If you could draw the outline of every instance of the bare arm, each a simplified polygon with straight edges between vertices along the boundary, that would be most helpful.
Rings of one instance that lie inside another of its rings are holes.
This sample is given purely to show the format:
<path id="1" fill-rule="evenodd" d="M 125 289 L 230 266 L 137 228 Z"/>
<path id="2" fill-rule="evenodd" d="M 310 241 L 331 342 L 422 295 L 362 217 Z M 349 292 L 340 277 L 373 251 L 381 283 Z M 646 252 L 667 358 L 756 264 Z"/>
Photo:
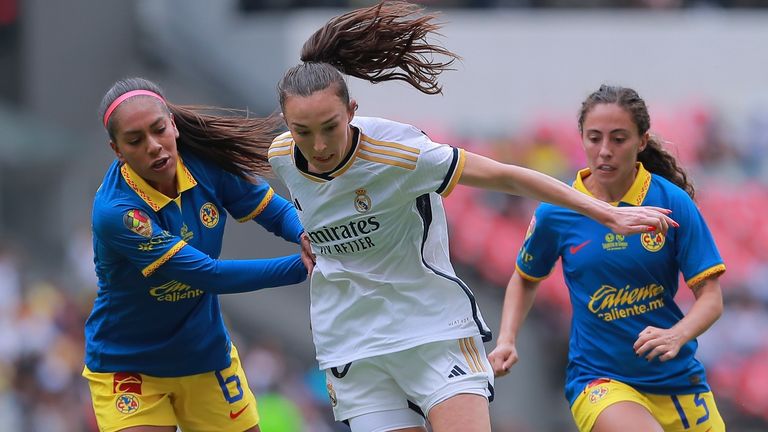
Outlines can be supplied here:
<path id="1" fill-rule="evenodd" d="M 624 234 L 644 232 L 655 229 L 665 234 L 670 225 L 677 227 L 677 223 L 667 216 L 668 210 L 655 207 L 615 207 L 607 203 L 577 191 L 564 183 L 548 175 L 523 167 L 501 163 L 489 158 L 468 152 L 466 152 L 465 164 L 459 183 L 470 186 L 499 191 L 515 195 L 523 196 L 565 207 L 587 216 L 612 229 L 615 233 Z"/>
<path id="2" fill-rule="evenodd" d="M 516 348 L 516 340 L 518 333 L 534 302 L 536 291 L 540 283 L 522 278 L 516 270 L 507 285 L 503 307 L 499 333 L 496 347 L 489 355 L 489 360 L 494 370 L 495 376 L 500 377 L 506 375 L 510 367 L 514 365 L 518 359 Z"/>
<path id="3" fill-rule="evenodd" d="M 664 361 L 674 358 L 684 344 L 704 333 L 721 315 L 723 310 L 722 294 L 718 277 L 713 277 L 703 281 L 693 289 L 696 299 L 688 314 L 670 329 L 662 329 L 651 326 L 646 327 L 640 334 L 633 346 L 637 355 L 644 355 L 649 361 L 658 356 L 660 361 Z"/>

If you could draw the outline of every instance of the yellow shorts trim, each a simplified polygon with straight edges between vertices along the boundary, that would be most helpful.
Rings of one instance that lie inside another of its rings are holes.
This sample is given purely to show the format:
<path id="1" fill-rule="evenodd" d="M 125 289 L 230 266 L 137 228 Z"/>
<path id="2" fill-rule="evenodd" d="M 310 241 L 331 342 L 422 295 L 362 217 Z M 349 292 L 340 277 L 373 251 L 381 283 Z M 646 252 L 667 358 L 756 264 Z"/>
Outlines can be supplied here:
<path id="1" fill-rule="evenodd" d="M 230 366 L 222 370 L 181 377 L 157 377 L 130 372 L 108 373 L 91 372 L 86 366 L 82 374 L 88 381 L 99 430 L 105 432 L 111 432 L 134 426 L 179 426 L 184 430 L 196 431 L 209 430 L 228 432 L 241 432 L 259 424 L 256 401 L 248 385 L 236 348 L 232 345 Z"/>
<path id="2" fill-rule="evenodd" d="M 659 422 L 665 432 L 725 432 L 725 426 L 717 408 L 712 392 L 672 395 L 663 395 L 644 393 L 624 383 L 605 378 L 592 381 L 581 393 L 571 407 L 571 411 L 575 422 L 580 432 L 590 432 L 601 412 L 614 403 L 628 401 L 636 403 L 646 408 Z"/>

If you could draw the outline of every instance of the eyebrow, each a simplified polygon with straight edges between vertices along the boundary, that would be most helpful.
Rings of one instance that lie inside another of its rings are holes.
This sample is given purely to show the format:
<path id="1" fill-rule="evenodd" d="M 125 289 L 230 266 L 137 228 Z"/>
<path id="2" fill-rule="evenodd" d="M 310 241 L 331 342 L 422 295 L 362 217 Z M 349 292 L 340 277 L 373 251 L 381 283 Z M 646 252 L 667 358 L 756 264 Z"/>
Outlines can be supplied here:
<path id="1" fill-rule="evenodd" d="M 336 115 L 335 115 L 329 119 L 321 123 L 321 126 L 326 125 L 335 121 L 337 121 L 338 117 L 337 113 Z M 293 126 L 298 127 L 308 128 L 308 126 L 295 122 L 291 122 Z"/>
<path id="2" fill-rule="evenodd" d="M 608 132 L 610 134 L 619 132 L 624 133 L 630 133 L 630 131 L 626 129 L 620 128 L 616 128 L 618 129 L 614 129 Z M 586 132 L 594 132 L 603 133 L 602 130 L 596 129 L 592 128 L 594 129 L 587 129 Z"/>

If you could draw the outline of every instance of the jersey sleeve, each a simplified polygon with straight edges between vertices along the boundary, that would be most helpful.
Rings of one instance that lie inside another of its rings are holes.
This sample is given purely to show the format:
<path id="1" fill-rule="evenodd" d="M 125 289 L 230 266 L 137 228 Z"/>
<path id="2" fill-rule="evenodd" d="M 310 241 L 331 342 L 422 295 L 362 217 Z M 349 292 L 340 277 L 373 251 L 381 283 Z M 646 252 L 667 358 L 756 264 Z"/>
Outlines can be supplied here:
<path id="1" fill-rule="evenodd" d="M 672 216 L 679 221 L 680 227 L 676 228 L 677 232 L 677 238 L 675 254 L 685 281 L 689 287 L 695 286 L 705 279 L 722 274 L 726 268 L 718 250 L 712 235 L 703 217 L 693 201 L 688 195 L 680 190 L 677 204 L 673 208 Z"/>
<path id="2" fill-rule="evenodd" d="M 159 226 L 151 211 L 133 207 L 129 204 L 102 207 L 94 217 L 94 234 L 107 246 L 118 254 L 124 257 L 146 277 L 156 274 L 192 285 L 205 291 L 219 294 L 252 291 L 262 288 L 299 283 L 306 278 L 306 270 L 298 254 L 280 258 L 245 260 L 216 260 L 187 244 L 180 238 L 171 234 Z"/>
<path id="3" fill-rule="evenodd" d="M 291 242 L 299 243 L 303 229 L 294 206 L 287 200 L 277 194 L 266 181 L 262 180 L 255 184 L 249 182 L 233 174 L 227 173 L 224 178 L 224 183 L 222 190 L 225 208 L 240 222 L 254 220 L 271 232 Z"/>
<path id="4" fill-rule="evenodd" d="M 553 224 L 547 223 L 548 205 L 540 205 L 532 218 L 527 231 L 524 242 L 518 254 L 516 262 L 516 269 L 522 278 L 535 282 L 545 279 L 552 271 L 559 257 L 560 235 L 552 228 Z"/>
<path id="5" fill-rule="evenodd" d="M 403 184 L 405 191 L 415 196 L 419 196 L 427 193 L 436 192 L 444 196 L 448 196 L 458 182 L 464 167 L 465 153 L 463 149 L 455 148 L 448 145 L 433 142 L 423 133 L 419 132 L 419 154 L 415 168 Z"/>

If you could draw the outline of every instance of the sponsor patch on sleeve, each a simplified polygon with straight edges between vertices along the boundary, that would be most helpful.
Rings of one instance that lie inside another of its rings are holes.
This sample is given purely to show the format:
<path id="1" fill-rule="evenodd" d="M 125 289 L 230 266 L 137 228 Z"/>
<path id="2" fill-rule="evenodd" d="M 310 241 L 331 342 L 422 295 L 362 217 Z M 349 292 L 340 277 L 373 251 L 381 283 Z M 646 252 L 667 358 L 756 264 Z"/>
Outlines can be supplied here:
<path id="1" fill-rule="evenodd" d="M 136 209 L 131 209 L 124 215 L 123 220 L 125 226 L 130 230 L 144 237 L 149 238 L 152 236 L 152 230 L 153 232 L 151 221 L 147 214 L 140 210 Z"/>

